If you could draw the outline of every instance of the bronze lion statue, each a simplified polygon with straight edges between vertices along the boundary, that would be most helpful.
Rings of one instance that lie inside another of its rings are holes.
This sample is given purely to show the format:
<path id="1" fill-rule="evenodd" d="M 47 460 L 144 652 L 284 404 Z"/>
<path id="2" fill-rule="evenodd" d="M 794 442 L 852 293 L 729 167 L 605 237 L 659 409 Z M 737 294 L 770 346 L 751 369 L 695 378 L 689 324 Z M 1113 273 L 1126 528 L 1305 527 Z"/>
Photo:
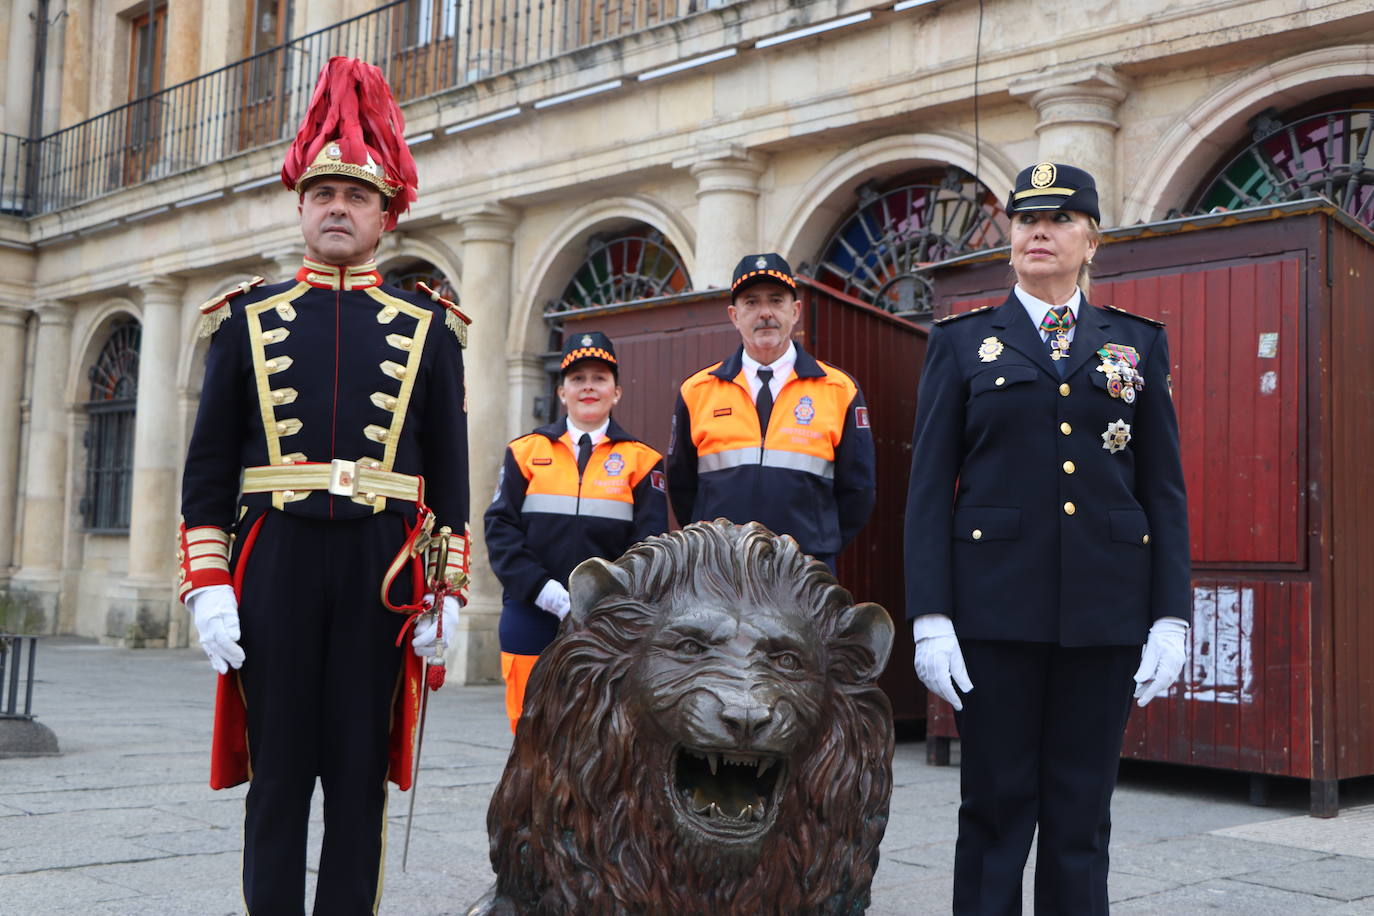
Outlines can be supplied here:
<path id="1" fill-rule="evenodd" d="M 612 564 L 595 558 L 580 565 L 571 576 L 572 610 L 532 673 L 510 757 L 487 814 L 495 885 L 471 914 L 854 914 L 866 909 L 888 815 L 894 740 L 889 700 L 874 684 L 892 649 L 893 624 L 876 603 L 855 604 L 822 563 L 803 555 L 791 538 L 775 536 L 755 522 L 741 527 L 719 519 L 646 540 Z"/>

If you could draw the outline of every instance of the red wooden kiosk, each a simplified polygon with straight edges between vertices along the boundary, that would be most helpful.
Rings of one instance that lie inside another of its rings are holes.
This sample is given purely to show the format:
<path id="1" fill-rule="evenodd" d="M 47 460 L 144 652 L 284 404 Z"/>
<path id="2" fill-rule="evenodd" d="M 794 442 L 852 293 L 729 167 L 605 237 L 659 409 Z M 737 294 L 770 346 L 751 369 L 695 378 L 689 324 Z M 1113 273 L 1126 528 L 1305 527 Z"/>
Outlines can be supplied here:
<path id="1" fill-rule="evenodd" d="M 1090 300 L 1166 321 L 1190 508 L 1194 625 L 1182 683 L 1168 696 L 1132 713 L 1123 755 L 1130 757 L 1254 773 L 1252 796 L 1263 796 L 1266 775 L 1310 779 L 1312 814 L 1336 815 L 1339 780 L 1374 774 L 1374 291 L 1374 232 L 1324 200 L 1311 200 L 1111 230 L 1097 260 Z M 1004 248 L 944 263 L 932 271 L 937 316 L 1002 302 L 1011 283 Z M 956 734 L 951 707 L 931 696 L 927 707 L 930 762 L 948 762 L 948 739 Z"/>

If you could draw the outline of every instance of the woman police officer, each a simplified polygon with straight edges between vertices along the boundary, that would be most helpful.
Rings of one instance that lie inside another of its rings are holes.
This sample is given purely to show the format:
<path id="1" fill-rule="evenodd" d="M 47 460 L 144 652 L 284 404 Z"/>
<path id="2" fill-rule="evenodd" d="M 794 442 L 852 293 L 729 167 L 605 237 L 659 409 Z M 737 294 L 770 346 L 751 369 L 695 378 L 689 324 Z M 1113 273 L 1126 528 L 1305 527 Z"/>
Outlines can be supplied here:
<path id="1" fill-rule="evenodd" d="M 503 586 L 503 608 L 499 626 L 502 674 L 506 684 L 506 707 L 513 732 L 521 713 L 527 679 L 540 652 L 554 639 L 560 621 L 569 612 L 568 576 L 580 562 L 594 556 L 616 559 L 635 542 L 667 530 L 667 511 L 661 455 L 623 430 L 610 416 L 622 393 L 613 343 L 601 332 L 570 333 L 561 359 L 561 381 L 557 391 L 567 416 L 508 444 L 495 497 L 485 516 L 485 535 L 490 564 Z"/>
<path id="2" fill-rule="evenodd" d="M 1110 807 L 1133 685 L 1140 706 L 1169 689 L 1181 670 L 1191 604 L 1186 505 L 1165 333 L 1160 323 L 1086 302 L 1087 270 L 1100 241 L 1097 192 L 1091 175 L 1071 166 L 1042 162 L 1021 172 L 1007 203 L 1015 286 L 1003 304 L 944 319 L 933 326 L 920 385 L 905 529 L 908 616 L 913 618 L 917 672 L 925 686 L 954 705 L 961 739 L 961 796 L 954 882 L 954 913 L 1020 914 L 1023 867 L 1037 826 L 1036 913 L 1106 914 Z"/>

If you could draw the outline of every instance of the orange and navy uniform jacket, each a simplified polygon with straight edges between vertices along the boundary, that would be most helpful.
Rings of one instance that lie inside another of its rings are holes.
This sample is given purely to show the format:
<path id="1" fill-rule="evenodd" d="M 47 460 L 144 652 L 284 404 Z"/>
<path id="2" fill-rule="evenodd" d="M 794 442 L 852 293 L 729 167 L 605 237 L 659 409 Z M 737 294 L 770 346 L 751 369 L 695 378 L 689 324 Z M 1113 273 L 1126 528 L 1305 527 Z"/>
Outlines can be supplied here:
<path id="1" fill-rule="evenodd" d="M 721 517 L 737 523 L 758 521 L 776 533 L 791 535 L 806 553 L 819 557 L 834 557 L 852 540 L 867 521 L 875 500 L 875 454 L 867 408 L 860 388 L 848 374 L 809 355 L 798 344 L 794 371 L 776 397 L 765 438 L 743 368 L 743 347 L 726 360 L 697 372 L 682 383 L 674 414 L 667 463 L 670 495 L 676 519 L 682 524 Z"/>
<path id="2" fill-rule="evenodd" d="M 537 655 L 554 639 L 560 620 L 532 603 L 550 578 L 567 587 L 570 574 L 579 563 L 593 556 L 616 560 L 634 543 L 667 530 L 667 511 L 661 455 L 646 444 L 632 437 L 612 419 L 580 477 L 577 466 L 577 448 L 563 419 L 510 442 L 506 450 L 495 497 L 485 515 L 485 535 L 490 564 L 503 586 L 503 609 L 499 626 L 501 650 L 516 655 Z"/>
<path id="3" fill-rule="evenodd" d="M 262 518 L 273 511 L 323 520 L 353 520 L 393 511 L 410 523 L 416 516 L 415 502 L 371 494 L 335 495 L 325 490 L 240 492 L 243 469 L 308 464 L 329 468 L 334 459 L 357 462 L 355 466 L 423 478 L 423 500 L 435 514 L 436 526 L 450 526 L 466 563 L 468 507 L 467 438 L 463 359 L 448 301 L 383 285 L 373 262 L 342 268 L 307 260 L 293 280 L 266 286 L 257 280 L 203 306 L 203 333 L 212 333 L 200 403 L 184 469 L 179 547 L 180 598 L 196 587 L 235 584 Z M 235 671 L 219 678 L 211 785 L 218 789 L 242 782 L 248 775 L 242 699 Z M 397 695 L 414 703 L 394 715 L 392 778 L 406 788 L 410 779 L 409 764 L 397 757 L 414 745 L 396 730 L 413 727 L 419 697 L 408 690 Z M 418 676 L 420 668 L 406 651 L 407 675 Z"/>

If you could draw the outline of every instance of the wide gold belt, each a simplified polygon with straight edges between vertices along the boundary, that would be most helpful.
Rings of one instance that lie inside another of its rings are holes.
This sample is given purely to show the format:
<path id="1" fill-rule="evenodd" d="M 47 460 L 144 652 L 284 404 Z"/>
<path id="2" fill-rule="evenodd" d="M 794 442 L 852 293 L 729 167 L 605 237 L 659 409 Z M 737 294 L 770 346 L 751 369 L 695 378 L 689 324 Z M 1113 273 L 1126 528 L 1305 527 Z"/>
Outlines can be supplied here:
<path id="1" fill-rule="evenodd" d="M 418 502 L 422 492 L 422 479 L 417 476 L 403 474 L 360 465 L 354 461 L 335 459 L 330 464 L 316 463 L 249 467 L 244 469 L 242 491 L 246 493 L 285 491 L 303 492 L 321 490 L 343 497 L 372 496 Z"/>

